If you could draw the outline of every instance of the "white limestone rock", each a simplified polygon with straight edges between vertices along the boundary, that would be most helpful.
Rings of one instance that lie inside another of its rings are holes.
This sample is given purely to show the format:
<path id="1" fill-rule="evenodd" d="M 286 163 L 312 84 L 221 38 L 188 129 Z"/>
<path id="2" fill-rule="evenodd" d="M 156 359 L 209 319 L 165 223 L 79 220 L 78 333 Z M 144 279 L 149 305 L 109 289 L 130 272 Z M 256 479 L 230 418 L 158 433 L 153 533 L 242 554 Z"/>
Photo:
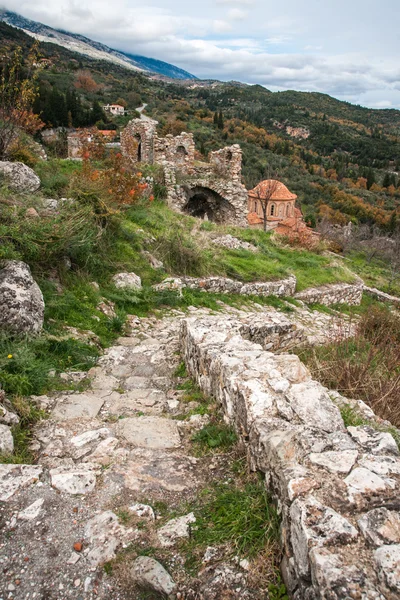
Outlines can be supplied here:
<path id="1" fill-rule="evenodd" d="M 354 450 L 346 450 L 344 451 L 330 451 L 318 453 L 311 453 L 308 457 L 312 463 L 323 467 L 332 473 L 341 473 L 348 474 L 357 460 L 358 452 Z"/>
<path id="2" fill-rule="evenodd" d="M 155 514 L 153 509 L 151 506 L 139 503 L 136 503 L 130 506 L 129 505 L 129 510 L 139 517 L 153 521 L 155 520 Z"/>
<path id="3" fill-rule="evenodd" d="M 14 413 L 8 410 L 4 405 L 0 404 L 0 423 L 2 423 L 8 425 L 13 425 L 18 424 L 20 420 L 18 416 Z"/>
<path id="4" fill-rule="evenodd" d="M 31 484 L 37 482 L 43 471 L 42 467 L 35 465 L 5 464 L 0 464 L 0 501 L 7 501 L 19 490 Z"/>
<path id="5" fill-rule="evenodd" d="M 44 498 L 40 498 L 34 502 L 27 507 L 23 510 L 18 513 L 18 518 L 27 521 L 31 521 L 37 518 L 41 512 L 44 501 Z"/>
<path id="6" fill-rule="evenodd" d="M 74 436 L 70 441 L 71 444 L 77 448 L 80 448 L 97 440 L 100 438 L 107 438 L 110 434 L 110 430 L 106 428 L 102 428 L 100 429 L 87 431 L 79 435 Z"/>
<path id="7" fill-rule="evenodd" d="M 188 538 L 190 534 L 190 524 L 195 523 L 196 519 L 193 513 L 186 514 L 187 515 L 170 520 L 161 528 L 157 532 L 158 537 L 162 547 L 170 547 L 174 545 L 177 539 L 184 538 Z"/>
<path id="8" fill-rule="evenodd" d="M 90 550 L 87 555 L 87 559 L 91 566 L 95 567 L 113 559 L 119 546 L 126 541 L 134 537 L 132 530 L 130 530 L 119 524 L 117 515 L 109 510 L 97 515 L 88 521 L 84 530 L 84 537 L 90 546 Z"/>
<path id="9" fill-rule="evenodd" d="M 41 183 L 39 178 L 33 170 L 22 162 L 18 162 L 0 161 L 0 174 L 4 176 L 10 188 L 21 193 L 35 193 L 40 187 Z"/>
<path id="10" fill-rule="evenodd" d="M 358 520 L 358 524 L 363 535 L 370 544 L 376 546 L 381 546 L 387 544 L 400 544 L 400 513 L 395 511 L 391 511 L 383 507 L 374 509 L 365 514 Z"/>
<path id="11" fill-rule="evenodd" d="M 120 273 L 113 276 L 112 280 L 116 288 L 121 289 L 125 289 L 140 290 L 142 287 L 141 278 L 137 275 L 132 272 L 130 273 Z"/>
<path id="12" fill-rule="evenodd" d="M 354 439 L 362 446 L 364 450 L 372 453 L 373 454 L 388 454 L 399 455 L 400 453 L 397 445 L 391 433 L 378 431 L 368 426 L 360 426 L 356 427 L 350 426 L 347 428 L 353 439 Z"/>
<path id="13" fill-rule="evenodd" d="M 36 335 L 42 330 L 44 317 L 44 302 L 42 293 L 39 287 L 32 277 L 30 269 L 28 265 L 21 261 L 13 260 L 0 261 L 0 330 L 19 335 L 28 334 Z"/>
<path id="14" fill-rule="evenodd" d="M 400 544 L 394 545 L 386 545 L 382 546 L 375 551 L 374 557 L 378 570 L 379 579 L 391 589 L 395 592 L 400 593 Z"/>
<path id="15" fill-rule="evenodd" d="M 338 555 L 325 548 L 313 547 L 310 552 L 311 575 L 314 589 L 318 590 L 318 594 L 321 599 L 338 600 L 353 598 L 359 598 L 365 600 L 383 600 L 383 597 L 370 580 L 364 570 L 353 565 L 349 564 Z"/>
<path id="16" fill-rule="evenodd" d="M 60 467 L 50 470 L 51 485 L 59 491 L 73 495 L 84 495 L 93 491 L 96 484 L 96 476 L 94 472 L 87 468 L 77 466 L 67 472 L 64 467 Z"/>
<path id="17" fill-rule="evenodd" d="M 58 400 L 52 412 L 52 417 L 56 420 L 61 422 L 65 420 L 70 420 L 78 418 L 95 418 L 106 400 L 97 394 L 83 393 L 81 394 L 72 394 L 64 396 Z"/>
<path id="18" fill-rule="evenodd" d="M 330 545 L 348 543 L 355 541 L 359 534 L 355 528 L 343 517 L 331 508 L 323 505 L 311 496 L 305 499 L 297 498 L 290 507 L 292 544 L 296 569 L 301 576 L 308 577 L 310 568 L 309 563 L 309 552 L 311 547 L 315 546 Z"/>
<path id="19" fill-rule="evenodd" d="M 359 496 L 375 493 L 382 492 L 387 489 L 387 483 L 380 477 L 374 473 L 363 467 L 358 467 L 351 472 L 344 480 L 348 487 L 348 494 L 351 501 L 355 500 Z"/>
<path id="20" fill-rule="evenodd" d="M 286 396 L 292 409 L 305 424 L 327 432 L 332 432 L 338 430 L 343 429 L 344 425 L 339 409 L 334 405 L 329 396 L 326 389 L 317 382 L 313 381 L 305 381 L 307 382 L 292 385 Z"/>
<path id="21" fill-rule="evenodd" d="M 127 418 L 119 422 L 118 428 L 119 432 L 128 442 L 137 447 L 156 449 L 166 449 L 179 447 L 181 443 L 178 427 L 176 421 L 154 416 L 143 416 L 139 417 Z"/>
<path id="22" fill-rule="evenodd" d="M 12 454 L 14 450 L 14 443 L 13 436 L 10 429 L 7 425 L 0 424 L 0 454 Z"/>
<path id="23" fill-rule="evenodd" d="M 172 578 L 162 565 L 152 558 L 145 556 L 139 556 L 134 562 L 131 571 L 132 580 L 140 587 L 149 588 L 168 597 L 171 594 L 176 590 L 176 585 Z"/>

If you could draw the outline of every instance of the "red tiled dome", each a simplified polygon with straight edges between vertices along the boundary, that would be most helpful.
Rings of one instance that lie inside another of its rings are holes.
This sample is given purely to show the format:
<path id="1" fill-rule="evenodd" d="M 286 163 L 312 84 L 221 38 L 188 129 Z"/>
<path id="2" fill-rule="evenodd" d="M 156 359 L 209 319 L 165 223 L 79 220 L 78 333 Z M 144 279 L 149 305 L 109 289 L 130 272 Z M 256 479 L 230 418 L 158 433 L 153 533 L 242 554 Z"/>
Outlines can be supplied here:
<path id="1" fill-rule="evenodd" d="M 295 200 L 297 196 L 289 191 L 287 187 L 282 183 L 276 180 L 265 180 L 259 183 L 254 189 L 249 192 L 249 195 L 257 198 L 265 198 L 269 196 L 272 189 L 273 192 L 269 199 L 274 201 L 281 200 L 286 201 L 291 200 Z"/>

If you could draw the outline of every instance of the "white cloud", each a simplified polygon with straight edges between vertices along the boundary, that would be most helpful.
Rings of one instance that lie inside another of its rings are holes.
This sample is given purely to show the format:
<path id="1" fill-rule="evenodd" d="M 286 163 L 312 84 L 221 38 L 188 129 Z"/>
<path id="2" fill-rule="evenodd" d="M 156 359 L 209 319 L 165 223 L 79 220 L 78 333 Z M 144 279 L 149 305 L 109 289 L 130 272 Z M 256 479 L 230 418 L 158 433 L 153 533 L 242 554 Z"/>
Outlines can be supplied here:
<path id="1" fill-rule="evenodd" d="M 315 0 L 300 5 L 297 0 L 264 0 L 255 4 L 249 0 L 205 0 L 201 3 L 189 3 L 185 0 L 169 0 L 168 4 L 162 0 L 150 0 L 153 5 L 143 5 L 142 0 L 66 0 L 35 0 L 1 0 L 7 8 L 49 25 L 82 34 L 121 50 L 161 59 L 176 64 L 200 77 L 226 80 L 235 79 L 250 83 L 259 83 L 271 89 L 294 89 L 323 92 L 355 102 L 377 106 L 400 106 L 400 70 L 397 59 L 400 49 L 400 39 L 397 32 L 397 19 L 387 19 L 386 15 L 395 13 L 397 0 L 380 0 L 380 5 L 370 6 L 367 13 L 364 9 L 364 0 L 335 0 L 335 6 Z M 361 28 L 359 14 L 363 15 Z"/>
<path id="2" fill-rule="evenodd" d="M 239 21 L 246 19 L 248 15 L 248 12 L 240 9 L 238 8 L 232 8 L 228 13 L 228 18 L 232 20 L 236 20 Z"/>

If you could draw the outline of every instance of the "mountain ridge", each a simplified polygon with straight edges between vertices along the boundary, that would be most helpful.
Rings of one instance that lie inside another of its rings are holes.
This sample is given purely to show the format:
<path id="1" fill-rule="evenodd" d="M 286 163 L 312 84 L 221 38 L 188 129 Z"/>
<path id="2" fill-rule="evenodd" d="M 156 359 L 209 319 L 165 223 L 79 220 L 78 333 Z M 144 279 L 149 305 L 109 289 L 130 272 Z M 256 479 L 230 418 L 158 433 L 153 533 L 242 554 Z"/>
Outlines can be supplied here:
<path id="1" fill-rule="evenodd" d="M 66 30 L 56 29 L 39 22 L 28 19 L 12 11 L 0 10 L 0 20 L 43 42 L 49 42 L 63 47 L 73 51 L 93 58 L 107 61 L 134 71 L 139 71 L 145 74 L 158 74 L 174 79 L 184 79 L 197 80 L 194 75 L 174 65 L 160 60 L 115 50 L 106 45 L 79 34 L 72 33 Z"/>

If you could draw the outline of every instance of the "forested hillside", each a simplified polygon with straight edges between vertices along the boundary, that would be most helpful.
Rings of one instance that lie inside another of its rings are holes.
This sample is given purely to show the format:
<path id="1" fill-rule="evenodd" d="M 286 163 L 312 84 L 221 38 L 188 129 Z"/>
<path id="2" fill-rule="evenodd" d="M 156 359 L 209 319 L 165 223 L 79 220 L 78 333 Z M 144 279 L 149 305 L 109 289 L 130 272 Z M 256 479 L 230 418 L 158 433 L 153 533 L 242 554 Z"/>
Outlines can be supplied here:
<path id="1" fill-rule="evenodd" d="M 321 94 L 290 91 L 273 93 L 260 86 L 248 86 L 236 83 L 204 82 L 163 82 L 108 63 L 87 58 L 52 44 L 39 44 L 43 59 L 39 79 L 39 94 L 34 108 L 48 126 L 77 127 L 96 124 L 107 129 L 121 129 L 135 114 L 135 108 L 147 102 L 147 114 L 160 122 L 160 132 L 177 134 L 184 130 L 194 133 L 199 158 L 226 144 L 239 143 L 244 151 L 243 176 L 249 189 L 268 176 L 276 176 L 298 195 L 301 206 L 310 223 L 323 217 L 342 224 L 351 221 L 378 225 L 389 230 L 394 230 L 400 202 L 400 110 L 374 110 L 352 105 Z M 27 53 L 33 40 L 21 32 L 0 22 L 0 52 L 7 53 L 19 43 Z M 128 116 L 110 119 L 102 112 L 101 105 L 115 101 L 124 102 Z"/>

